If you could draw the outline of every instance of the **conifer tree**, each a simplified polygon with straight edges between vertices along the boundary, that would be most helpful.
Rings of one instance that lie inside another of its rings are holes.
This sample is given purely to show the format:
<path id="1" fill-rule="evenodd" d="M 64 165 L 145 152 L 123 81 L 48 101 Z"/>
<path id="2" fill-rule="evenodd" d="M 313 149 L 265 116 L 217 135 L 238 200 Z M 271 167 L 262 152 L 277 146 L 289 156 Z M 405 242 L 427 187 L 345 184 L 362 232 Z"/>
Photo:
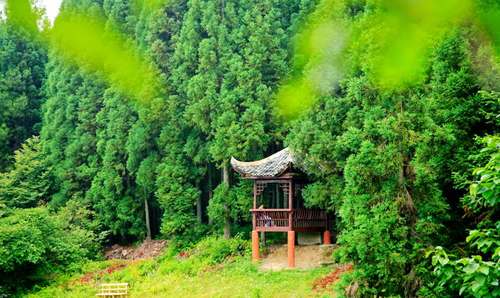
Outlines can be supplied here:
<path id="1" fill-rule="evenodd" d="M 164 40 L 162 48 L 155 48 L 153 54 L 156 60 L 161 57 L 169 58 L 158 63 L 165 64 L 162 68 L 166 74 L 170 74 L 167 79 L 168 96 L 162 105 L 164 116 L 158 143 L 161 160 L 157 168 L 156 195 L 164 213 L 162 221 L 162 232 L 173 237 L 175 234 L 187 236 L 193 232 L 188 230 L 196 225 L 195 205 L 199 200 L 201 193 L 198 187 L 199 181 L 203 175 L 204 166 L 195 167 L 195 161 L 202 165 L 206 160 L 206 148 L 203 144 L 204 137 L 198 129 L 191 128 L 183 116 L 187 103 L 187 89 L 188 79 L 194 74 L 198 45 L 200 39 L 201 7 L 200 1 L 188 1 L 187 6 L 173 6 L 185 11 L 182 15 L 182 22 L 175 26 L 176 30 L 166 35 L 173 40 Z M 175 39 L 175 45 L 167 46 Z M 162 49 L 165 51 L 156 51 Z"/>
<path id="2" fill-rule="evenodd" d="M 47 162 L 51 166 L 55 180 L 55 188 L 56 192 L 53 196 L 50 203 L 56 207 L 61 206 L 71 199 L 84 200 L 99 166 L 99 161 L 96 151 L 97 142 L 96 133 L 97 129 L 95 117 L 101 108 L 104 85 L 99 75 L 84 71 L 66 59 L 59 49 L 51 49 L 47 69 L 47 77 L 46 90 L 47 100 L 43 107 L 43 125 L 41 133 L 41 139 L 43 150 L 47 157 Z M 95 1 L 77 1 L 67 0 L 62 2 L 61 13 L 84 10 L 88 11 L 90 17 L 96 17 L 103 13 L 100 4 Z"/>
<path id="3" fill-rule="evenodd" d="M 98 77 L 83 72 L 74 66 L 68 64 L 57 57 L 57 53 L 53 51 L 48 71 L 47 93 L 48 98 L 44 108 L 44 117 L 42 133 L 43 146 L 49 163 L 53 168 L 58 190 L 52 201 L 53 206 L 58 206 L 73 198 L 80 199 L 84 198 L 98 167 L 98 160 L 96 154 L 96 128 L 95 118 L 101 106 L 103 90 L 103 86 Z"/>
<path id="4" fill-rule="evenodd" d="M 33 137 L 24 142 L 22 147 L 15 152 L 15 162 L 12 170 L 4 173 L 0 173 L 0 197 L 5 202 L 8 207 L 25 208 L 35 207 L 47 202 L 50 194 L 51 180 L 49 169 L 45 163 L 45 159 L 42 153 L 40 141 L 38 137 Z"/>
<path id="5" fill-rule="evenodd" d="M 182 20 L 182 16 L 186 6 L 185 1 L 171 1 L 165 5 L 152 8 L 145 5 L 137 12 L 136 41 L 147 56 L 157 65 L 160 70 L 161 79 L 164 83 L 164 90 L 159 91 L 162 97 L 155 98 L 150 102 L 142 102 L 135 107 L 138 113 L 138 118 L 131 129 L 127 142 L 127 150 L 128 154 L 127 169 L 136 176 L 137 190 L 137 195 L 144 201 L 148 238 L 151 238 L 152 232 L 157 232 L 160 218 L 156 215 L 160 213 L 156 193 L 157 166 L 159 165 L 163 150 L 159 144 L 160 135 L 163 127 L 167 125 L 169 117 L 166 98 L 168 91 L 174 89 L 169 87 L 168 78 L 171 74 L 172 65 L 170 64 L 174 44 L 173 37 L 178 33 Z"/>
<path id="6" fill-rule="evenodd" d="M 341 248 L 336 253 L 341 260 L 354 262 L 357 269 L 348 277 L 351 282 L 365 285 L 358 289 L 358 295 L 395 295 L 416 296 L 421 284 L 428 274 L 422 252 L 429 247 L 450 241 L 445 232 L 452 227 L 458 233 L 464 233 L 455 227 L 463 225 L 456 208 L 462 190 L 459 184 L 454 185 L 452 177 L 460 177 L 467 169 L 467 156 L 475 151 L 474 136 L 498 131 L 498 123 L 490 120 L 492 114 L 498 114 L 498 105 L 485 105 L 480 109 L 481 103 L 489 102 L 490 92 L 485 98 L 479 90 L 477 75 L 470 66 L 472 53 L 467 41 L 470 37 L 464 28 L 449 33 L 433 47 L 426 79 L 395 90 L 387 90 L 373 83 L 377 80 L 364 71 L 371 65 L 374 53 L 355 44 L 346 52 L 353 57 L 360 55 L 364 58 L 345 59 L 352 69 L 340 84 L 338 90 L 317 99 L 313 109 L 294 124 L 287 141 L 297 155 L 303 157 L 303 166 L 317 181 L 305 190 L 306 205 L 324 207 L 336 212 L 340 232 L 338 239 Z M 376 34 L 362 29 L 362 37 L 371 40 Z M 361 18 L 369 18 L 372 11 L 368 10 Z"/>
<path id="7" fill-rule="evenodd" d="M 140 166 L 141 158 L 147 158 L 150 149 L 150 133 L 145 126 L 137 122 L 138 115 L 139 99 L 127 97 L 110 87 L 103 94 L 103 108 L 96 117 L 99 127 L 97 135 L 97 153 L 102 164 L 93 181 L 89 194 L 92 199 L 94 207 L 104 226 L 110 229 L 112 235 L 124 238 L 131 236 L 139 238 L 146 234 L 151 237 L 149 221 L 149 207 L 147 203 L 147 197 L 151 192 L 151 179 Z M 131 1 L 109 0 L 103 2 L 103 10 L 107 20 L 106 27 L 111 32 L 117 31 L 130 37 L 130 43 L 134 45 L 135 29 L 138 17 L 134 12 Z M 141 186 L 136 186 L 136 174 L 140 176 Z M 144 222 L 145 218 L 148 223 Z"/>
<path id="8" fill-rule="evenodd" d="M 220 170 L 222 183 L 210 203 L 209 215 L 213 219 L 217 218 L 216 223 L 224 226 L 225 235 L 229 237 L 231 221 L 239 219 L 243 206 L 239 206 L 233 199 L 232 188 L 229 183 L 230 177 L 229 160 L 231 156 L 251 159 L 260 157 L 269 144 L 274 126 L 272 112 L 272 90 L 287 70 L 288 56 L 287 46 L 294 17 L 300 10 L 299 2 L 259 1 L 207 1 L 195 0 L 188 2 L 188 6 L 176 44 L 172 60 L 173 67 L 171 80 L 179 109 L 184 117 L 182 126 L 186 126 L 184 150 L 189 153 L 190 164 L 212 180 L 212 175 L 207 172 L 203 173 L 203 168 L 211 168 L 214 163 Z M 234 186 L 241 184 L 236 180 Z"/>
<path id="9" fill-rule="evenodd" d="M 98 125 L 97 136 L 97 154 L 101 161 L 101 165 L 94 178 L 88 194 L 92 201 L 98 217 L 104 226 L 109 229 L 113 235 L 123 237 L 132 236 L 141 237 L 145 231 L 142 213 L 142 202 L 136 198 L 134 177 L 128 171 L 126 165 L 127 159 L 126 144 L 129 131 L 137 117 L 126 98 L 111 88 L 103 94 L 104 100 L 103 107 L 95 117 Z"/>
<path id="10" fill-rule="evenodd" d="M 19 148 L 24 141 L 33 135 L 38 133 L 40 128 L 40 109 L 44 96 L 42 87 L 45 80 L 45 66 L 47 59 L 47 53 L 42 41 L 38 36 L 39 32 L 36 23 L 36 16 L 27 24 L 23 22 L 7 7 L 7 20 L 0 19 L 0 125 L 0 171 L 4 171 L 13 162 L 12 155 L 15 150 Z"/>

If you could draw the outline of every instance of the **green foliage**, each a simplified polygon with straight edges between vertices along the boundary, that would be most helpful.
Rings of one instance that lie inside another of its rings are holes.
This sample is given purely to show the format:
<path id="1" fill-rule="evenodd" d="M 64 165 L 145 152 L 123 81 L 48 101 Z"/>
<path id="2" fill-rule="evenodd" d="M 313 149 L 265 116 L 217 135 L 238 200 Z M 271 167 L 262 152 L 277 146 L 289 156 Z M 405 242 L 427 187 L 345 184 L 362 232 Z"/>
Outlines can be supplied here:
<path id="1" fill-rule="evenodd" d="M 220 180 L 206 170 L 227 164 L 231 156 L 252 159 L 261 157 L 274 137 L 276 128 L 273 113 L 273 90 L 288 68 L 289 52 L 287 46 L 298 20 L 312 5 L 307 1 L 255 1 L 237 0 L 221 3 L 211 0 L 183 2 L 176 1 L 148 3 L 113 0 L 100 2 L 67 0 L 63 3 L 61 13 L 50 33 L 51 43 L 46 89 L 47 93 L 41 137 L 48 164 L 53 170 L 55 192 L 49 204 L 57 209 L 69 200 L 89 202 L 104 230 L 111 231 L 110 236 L 126 239 L 143 237 L 145 229 L 143 203 L 148 201 L 153 224 L 158 223 L 158 215 L 162 216 L 161 232 L 168 237 L 185 236 L 193 241 L 206 229 L 199 226 L 206 216 L 205 208 L 197 217 L 194 206 L 214 204 L 210 209 L 215 210 L 225 204 L 228 210 L 223 213 L 213 211 L 211 221 L 217 226 L 229 220 L 239 224 L 248 220 L 248 203 L 242 192 L 249 190 L 237 181 L 227 189 L 230 197 L 208 200 Z M 80 15 L 83 10 L 89 13 L 84 20 Z M 154 61 L 159 70 L 149 66 Z M 91 45 L 91 51 L 81 51 Z M 210 186 L 203 185 L 208 179 Z"/>
<path id="2" fill-rule="evenodd" d="M 475 176 L 479 179 L 470 184 L 470 195 L 464 198 L 464 204 L 469 208 L 473 210 L 479 211 L 486 208 L 498 208 L 500 204 L 500 136 L 488 136 L 483 139 L 484 144 L 486 145 L 480 152 L 489 156 L 487 164 L 481 167 L 474 169 L 473 174 Z"/>
<path id="3" fill-rule="evenodd" d="M 499 233 L 500 226 L 497 222 L 497 226 L 492 229 L 480 230 L 472 230 L 466 240 L 470 247 L 480 254 L 473 255 L 457 259 L 453 254 L 447 254 L 442 247 L 437 247 L 428 254 L 432 256 L 432 264 L 435 268 L 434 273 L 438 279 L 437 288 L 444 288 L 450 297 L 453 290 L 462 296 L 479 297 L 498 297 L 500 294 L 499 286 L 500 274 L 500 237 Z"/>
<path id="4" fill-rule="evenodd" d="M 95 255 L 95 251 L 88 242 L 93 240 L 91 236 L 71 224 L 64 223 L 64 217 L 60 219 L 51 215 L 46 208 L 35 208 L 33 209 L 23 209 L 15 210 L 10 214 L 0 219 L 0 274 L 2 282 L 0 286 L 1 291 L 6 294 L 24 287 L 32 286 L 34 282 L 39 282 L 57 271 L 66 269 Z"/>
<path id="5" fill-rule="evenodd" d="M 126 164 L 127 160 L 127 153 L 125 149 L 128 133 L 136 119 L 136 115 L 129 105 L 125 103 L 125 98 L 111 88 L 104 93 L 103 107 L 96 116 L 98 127 L 96 133 L 97 141 L 96 150 L 101 162 L 101 166 L 93 180 L 88 193 L 101 223 L 109 229 L 113 235 L 125 238 L 129 236 L 141 237 L 145 232 L 142 212 L 142 200 L 136 197 L 133 177 L 127 170 Z"/>
<path id="6" fill-rule="evenodd" d="M 192 247 L 182 251 L 178 254 L 187 258 L 180 262 L 176 259 L 176 255 L 168 254 L 165 257 L 165 261 L 159 269 L 164 273 L 173 272 L 181 272 L 188 275 L 196 273 L 215 265 L 220 264 L 227 263 L 241 256 L 248 256 L 250 250 L 250 246 L 248 240 L 244 240 L 239 236 L 229 239 L 224 239 L 221 237 L 209 236 L 196 243 Z"/>
<path id="7" fill-rule="evenodd" d="M 475 168 L 473 173 L 478 179 L 470 183 L 469 195 L 464 198 L 464 207 L 476 213 L 481 213 L 486 209 L 488 213 L 482 215 L 482 220 L 475 229 L 470 231 L 466 239 L 467 245 L 467 252 L 466 256 L 459 258 L 452 254 L 447 253 L 442 247 L 437 247 L 426 254 L 432 257 L 432 264 L 434 268 L 434 274 L 439 280 L 432 290 L 446 292 L 450 295 L 454 292 L 462 296 L 479 297 L 498 297 L 500 293 L 499 287 L 500 273 L 500 221 L 498 221 L 499 196 L 500 164 L 499 156 L 500 150 L 500 140 L 498 136 L 488 136 L 483 139 L 485 146 L 480 152 L 488 156 L 488 160 L 485 165 Z"/>
<path id="8" fill-rule="evenodd" d="M 345 74 L 343 56 L 348 39 L 350 29 L 342 18 L 338 17 L 344 8 L 344 1 L 334 1 L 326 0 L 318 2 L 314 9 L 303 21 L 299 30 L 293 39 L 294 50 L 292 75 L 279 89 L 277 95 L 277 107 L 281 115 L 287 118 L 293 118 L 303 113 L 321 96 L 328 94 L 337 87 L 338 82 Z"/>
<path id="9" fill-rule="evenodd" d="M 96 220 L 96 213 L 87 205 L 75 200 L 69 200 L 63 207 L 59 209 L 57 213 L 52 216 L 61 223 L 63 229 L 72 231 L 77 239 L 79 239 L 81 247 L 85 248 L 89 253 L 86 255 L 90 258 L 94 258 L 99 255 L 103 244 L 109 235 L 109 231 L 103 231 L 102 225 L 100 221 Z"/>
<path id="10" fill-rule="evenodd" d="M 278 89 L 278 111 L 288 119 L 296 118 L 313 106 L 318 98 L 335 92 L 342 80 L 356 73 L 364 73 L 372 84 L 381 89 L 392 91 L 407 89 L 425 82 L 429 63 L 429 56 L 435 45 L 466 23 L 477 28 L 481 37 L 481 46 L 489 44 L 495 51 L 498 60 L 498 17 L 500 10 L 498 3 L 494 1 L 448 0 L 438 2 L 427 0 L 412 3 L 396 0 L 341 1 L 321 0 L 306 20 L 295 39 L 295 63 L 292 74 Z M 484 63 L 486 57 L 477 63 Z M 484 68 L 483 72 L 491 71 Z"/>
<path id="11" fill-rule="evenodd" d="M 160 204 L 164 210 L 161 229 L 162 233 L 168 237 L 179 236 L 187 236 L 187 238 L 197 237 L 196 228 L 197 221 L 194 212 L 194 206 L 201 191 L 195 187 L 196 180 L 199 179 L 199 174 L 189 161 L 182 149 L 180 138 L 183 138 L 176 129 L 175 122 L 171 122 L 172 127 L 165 127 L 160 137 L 161 144 L 165 144 L 164 156 L 157 168 L 158 176 L 156 181 L 157 189 L 156 195 Z"/>
<path id="12" fill-rule="evenodd" d="M 25 208 L 29 208 L 46 203 L 49 200 L 51 179 L 50 174 L 50 170 L 47 166 L 41 148 L 41 144 L 38 137 L 32 137 L 25 142 L 20 149 L 15 152 L 15 162 L 11 171 L 4 173 L 0 173 L 0 198 L 10 207 Z"/>
<path id="13" fill-rule="evenodd" d="M 57 207 L 61 206 L 70 199 L 82 199 L 89 188 L 99 166 L 99 161 L 96 154 L 97 138 L 96 116 L 102 105 L 103 85 L 96 75 L 87 75 L 73 66 L 67 65 L 57 56 L 57 52 L 50 52 L 47 68 L 48 75 L 46 87 L 47 100 L 43 107 L 43 124 L 40 137 L 48 164 L 53 170 L 55 189 L 55 193 L 50 202 L 51 206 Z"/>
<path id="14" fill-rule="evenodd" d="M 498 40 L 496 31 L 498 8 L 494 1 L 420 1 L 411 5 L 403 1 L 227 0 L 153 1 L 101 0 L 65 0 L 53 29 L 46 32 L 50 42 L 44 45 L 33 20 L 39 16 L 30 1 L 8 1 L 7 20 L 0 23 L 0 172 L 0 218 L 14 230 L 6 245 L 19 245 L 16 239 L 32 239 L 35 245 L 19 256 L 11 270 L 28 270 L 31 280 L 54 266 L 63 268 L 98 250 L 98 242 L 139 240 L 145 236 L 146 202 L 154 232 L 188 247 L 212 230 L 249 227 L 250 184 L 227 172 L 230 157 L 251 161 L 282 148 L 284 135 L 303 168 L 314 181 L 304 190 L 305 206 L 325 208 L 336 213 L 339 248 L 335 257 L 354 264 L 355 270 L 340 283 L 363 296 L 404 296 L 457 294 L 464 285 L 463 295 L 484 295 L 495 278 L 498 208 L 498 136 L 486 138 L 487 148 L 480 151 L 474 138 L 497 134 L 500 126 Z M 199 273 L 248 249 L 242 239 L 223 240 L 208 238 L 190 251 L 193 257 L 180 261 L 170 256 L 164 264 L 152 264 L 151 271 L 170 272 L 176 279 Z M 453 247 L 479 219 L 486 219 L 469 235 L 466 256 L 455 257 L 437 249 L 434 264 L 450 264 L 431 273 L 424 251 L 433 246 Z M 6 209 L 10 207 L 32 207 L 48 202 L 54 212 Z M 146 275 L 147 266 L 116 276 L 131 281 L 133 274 Z M 249 271 L 261 277 L 247 262 L 230 273 Z M 471 179 L 470 194 L 463 198 L 465 217 L 458 203 Z M 295 122 L 280 123 L 280 116 L 299 116 Z M 29 138 L 39 131 L 40 112 L 43 116 L 39 141 Z M 64 259 L 55 258 L 49 248 L 51 244 Z M 13 164 L 11 156 L 24 143 Z M 43 218 L 49 224 L 39 226 L 37 218 Z M 470 167 L 481 165 L 471 176 Z M 267 293 L 254 288 L 256 296 Z M 43 47 L 49 46 L 48 61 Z"/>
<path id="15" fill-rule="evenodd" d="M 156 37 L 151 53 L 167 77 L 170 97 L 160 102 L 153 111 L 153 117 L 140 116 L 148 121 L 152 134 L 158 134 L 154 127 L 156 121 L 161 121 L 158 156 L 160 163 L 157 168 L 156 195 L 164 212 L 162 230 L 167 236 L 189 233 L 189 227 L 195 225 L 197 220 L 193 211 L 195 204 L 208 200 L 210 221 L 218 227 L 229 221 L 241 221 L 246 216 L 248 203 L 243 201 L 242 190 L 238 181 L 232 182 L 228 189 L 222 190 L 225 186 L 218 186 L 214 197 L 207 198 L 207 193 L 213 193 L 219 180 L 208 168 L 227 166 L 231 156 L 251 159 L 260 157 L 268 145 L 274 132 L 272 109 L 272 89 L 287 69 L 287 42 L 290 37 L 289 30 L 299 9 L 299 1 L 266 1 L 256 2 L 239 0 L 222 2 L 205 0 L 207 1 L 188 1 L 184 6 L 174 1 L 166 6 L 163 21 L 168 23 L 172 29 L 161 28 L 161 34 Z M 152 19 L 151 27 L 161 24 L 159 19 Z M 183 13 L 182 22 L 172 17 Z M 156 116 L 156 108 L 162 109 L 160 116 Z"/>
<path id="16" fill-rule="evenodd" d="M 6 215 L 9 211 L 9 210 L 4 202 L 0 199 L 0 218 Z"/>
<path id="17" fill-rule="evenodd" d="M 83 69 L 90 72 L 99 72 L 107 82 L 134 99 L 148 101 L 158 95 L 159 84 L 155 71 L 155 67 L 142 57 L 137 49 L 118 31 L 113 31 L 111 27 L 105 28 L 106 20 L 100 19 L 98 15 L 89 19 L 87 15 L 82 15 L 70 10 L 64 10 L 57 19 L 51 32 L 51 41 L 52 47 L 58 50 L 59 55 L 70 63 L 74 63 Z"/>
<path id="18" fill-rule="evenodd" d="M 242 180 L 238 185 L 231 187 L 223 183 L 216 187 L 212 198 L 208 207 L 208 215 L 216 224 L 220 225 L 224 222 L 224 218 L 229 217 L 234 222 L 248 221 L 250 219 L 250 215 L 248 211 L 252 206 L 252 200 L 250 195 L 252 192 L 252 184 L 247 181 Z"/>
<path id="19" fill-rule="evenodd" d="M 10 20 L 0 22 L 0 137 L 0 171 L 7 171 L 12 162 L 12 153 L 18 149 L 24 141 L 40 130 L 40 106 L 44 100 L 42 86 L 45 80 L 44 70 L 47 57 L 46 51 L 42 43 L 33 32 L 15 24 L 17 21 Z M 9 1 L 9 6 L 28 5 L 29 1 Z"/>
<path id="20" fill-rule="evenodd" d="M 358 283 L 358 295 L 397 295 L 414 296 L 422 284 L 433 281 L 422 252 L 429 246 L 449 244 L 453 235 L 445 233 L 447 224 L 457 234 L 465 232 L 455 227 L 462 226 L 456 209 L 461 193 L 453 190 L 452 174 L 468 172 L 469 156 L 477 151 L 473 137 L 496 131 L 498 127 L 495 117 L 499 112 L 498 97 L 488 99 L 489 89 L 480 92 L 477 76 L 471 64 L 474 53 L 469 43 L 475 42 L 472 29 L 465 28 L 450 32 L 437 41 L 433 42 L 423 80 L 414 80 L 411 88 L 385 89 L 375 82 L 379 79 L 369 68 L 378 51 L 358 44 L 349 50 L 351 55 L 344 63 L 346 77 L 327 95 L 319 97 L 309 112 L 290 124 L 292 128 L 287 141 L 308 173 L 318 179 L 305 190 L 305 204 L 329 208 L 336 211 L 340 248 L 336 253 L 337 258 L 346 262 L 354 262 L 355 271 L 350 277 L 353 284 Z M 365 11 L 352 20 L 353 26 L 359 26 L 369 45 L 378 36 L 369 25 L 378 12 L 366 4 Z M 347 18 L 350 10 L 344 9 L 342 18 Z"/>
<path id="21" fill-rule="evenodd" d="M 248 254 L 250 250 L 250 246 L 248 241 L 240 238 L 242 237 L 235 237 L 231 239 L 224 239 L 216 237 L 207 237 L 198 243 L 189 253 L 192 256 L 196 257 L 204 262 L 209 265 L 213 265 L 217 264 L 222 263 L 230 257 L 239 256 Z"/>
<path id="22" fill-rule="evenodd" d="M 24 30 L 29 32 L 34 33 L 38 31 L 38 23 L 40 16 L 37 12 L 33 4 L 33 0 L 7 0 L 5 4 L 6 5 L 5 9 L 8 22 L 14 26 L 18 29 Z"/>
<path id="23" fill-rule="evenodd" d="M 109 232 L 109 236 L 123 239 L 142 237 L 145 233 L 144 219 L 142 206 L 143 198 L 136 189 L 134 175 L 127 167 L 129 160 L 128 150 L 129 133 L 137 120 L 137 113 L 128 96 L 138 96 L 137 92 L 149 87 L 147 76 L 151 77 L 151 72 L 136 71 L 143 66 L 143 57 L 124 57 L 136 51 L 130 43 L 129 51 L 124 53 L 118 59 L 129 61 L 133 64 L 113 63 L 109 64 L 103 63 L 107 57 L 125 46 L 122 35 L 111 38 L 119 29 L 118 22 L 125 28 L 134 22 L 122 23 L 129 19 L 119 19 L 123 15 L 127 15 L 127 6 L 122 3 L 106 2 L 104 7 L 93 1 L 74 3 L 68 1 L 62 8 L 64 18 L 56 25 L 52 35 L 60 44 L 52 49 L 49 57 L 47 91 L 48 99 L 44 107 L 44 123 L 41 135 L 48 162 L 54 170 L 56 194 L 52 198 L 50 205 L 57 208 L 64 205 L 68 200 L 76 200 L 96 211 L 95 220 L 99 222 L 101 230 Z M 63 45 L 76 36 L 73 31 L 69 37 L 67 26 L 77 26 L 87 38 L 99 45 L 88 57 L 74 48 L 68 49 Z M 83 10 L 88 10 L 90 19 L 96 17 L 99 22 L 83 29 L 81 20 L 72 16 Z M 126 76 L 131 80 L 141 82 L 141 86 L 129 84 L 129 81 L 120 80 L 122 84 L 107 85 L 121 76 Z M 112 47 L 102 50 L 103 42 L 112 43 Z M 135 74 L 145 77 L 128 76 L 131 68 Z M 78 67 L 69 62 L 69 58 L 76 60 Z M 89 34 L 88 30 L 94 30 L 97 36 Z M 107 33 L 110 39 L 103 41 Z M 86 68 L 78 64 L 86 62 Z M 105 69 L 101 69 L 101 63 L 105 64 Z M 109 18 L 103 20 L 104 14 Z"/>
<path id="24" fill-rule="evenodd" d="M 227 166 L 231 156 L 246 159 L 254 159 L 260 157 L 270 142 L 275 129 L 273 124 L 272 105 L 273 99 L 272 90 L 286 71 L 288 55 L 286 48 L 290 37 L 289 30 L 296 16 L 300 12 L 299 1 L 255 1 L 237 0 L 222 2 L 205 0 L 203 1 L 189 1 L 172 58 L 172 75 L 170 79 L 175 89 L 177 106 L 175 111 L 184 117 L 175 127 L 184 129 L 185 150 L 195 166 L 200 168 L 213 163 L 222 169 Z M 212 219 L 220 226 L 231 219 L 230 211 L 220 211 L 224 204 L 230 209 L 237 208 L 237 205 L 227 206 L 229 199 L 219 196 L 208 203 L 218 205 L 210 207 Z M 225 190 L 219 189 L 217 193 L 231 193 L 230 189 Z"/>

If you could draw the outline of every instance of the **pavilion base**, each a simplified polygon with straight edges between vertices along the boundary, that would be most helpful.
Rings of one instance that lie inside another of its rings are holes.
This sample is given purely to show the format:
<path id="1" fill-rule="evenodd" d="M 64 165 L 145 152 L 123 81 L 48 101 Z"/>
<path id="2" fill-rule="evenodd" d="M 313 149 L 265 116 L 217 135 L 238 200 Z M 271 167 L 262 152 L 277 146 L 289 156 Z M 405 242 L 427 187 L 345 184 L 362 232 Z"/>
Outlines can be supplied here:
<path id="1" fill-rule="evenodd" d="M 253 230 L 252 233 L 252 261 L 256 262 L 259 261 L 260 258 L 259 253 L 259 232 L 255 230 Z"/>
<path id="2" fill-rule="evenodd" d="M 329 230 L 325 230 L 323 233 L 323 244 L 327 245 L 331 244 L 331 234 Z"/>
<path id="3" fill-rule="evenodd" d="M 288 267 L 290 268 L 294 268 L 295 266 L 295 231 L 289 231 L 287 232 L 288 234 Z"/>
<path id="4" fill-rule="evenodd" d="M 286 231 L 287 235 L 287 254 L 288 268 L 295 268 L 296 265 L 295 260 L 295 251 L 296 231 L 292 230 Z M 252 230 L 252 261 L 256 262 L 260 261 L 260 252 L 259 233 L 264 233 L 264 231 Z M 323 245 L 331 245 L 331 232 L 328 230 L 323 230 Z"/>

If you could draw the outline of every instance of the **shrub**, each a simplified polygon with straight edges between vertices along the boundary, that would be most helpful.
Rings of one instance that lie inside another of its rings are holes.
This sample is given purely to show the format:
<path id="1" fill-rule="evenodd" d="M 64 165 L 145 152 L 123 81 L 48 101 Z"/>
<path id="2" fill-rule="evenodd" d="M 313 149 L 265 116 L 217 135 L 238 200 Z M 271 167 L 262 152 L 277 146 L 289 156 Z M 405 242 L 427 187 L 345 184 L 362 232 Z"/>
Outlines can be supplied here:
<path id="1" fill-rule="evenodd" d="M 458 259 L 453 255 L 448 253 L 441 247 L 436 248 L 429 253 L 432 257 L 432 264 L 435 268 L 434 274 L 438 279 L 437 288 L 447 289 L 447 293 L 458 292 L 459 296 L 474 297 L 500 297 L 500 291 L 499 283 L 500 277 L 500 239 L 498 232 L 500 229 L 500 223 L 493 229 L 477 230 L 472 230 L 467 238 L 467 242 L 470 246 L 478 249 L 479 253 L 471 256 Z"/>
<path id="2" fill-rule="evenodd" d="M 52 216 L 46 208 L 37 208 L 13 210 L 11 214 L 0 219 L 0 295 L 14 292 L 31 286 L 35 283 L 48 279 L 56 272 L 71 269 L 73 265 L 83 261 L 95 253 L 95 249 L 89 249 L 90 237 L 84 230 L 73 226 L 69 229 L 65 229 L 58 217 Z"/>
<path id="3" fill-rule="evenodd" d="M 206 264 L 213 265 L 218 264 L 223 262 L 230 257 L 235 256 L 240 256 L 244 255 L 248 252 L 249 248 L 248 241 L 243 240 L 240 236 L 230 239 L 226 239 L 219 237 L 213 237 L 208 237 L 199 242 L 191 251 L 192 256 L 201 260 Z"/>
<path id="4" fill-rule="evenodd" d="M 170 243 L 169 246 L 170 248 L 163 257 L 158 260 L 161 264 L 159 270 L 164 274 L 171 272 L 180 272 L 189 275 L 194 274 L 208 267 L 220 264 L 231 258 L 246 255 L 250 250 L 249 242 L 243 239 L 239 236 L 229 239 L 225 239 L 221 237 L 209 236 L 199 242 L 189 249 L 180 252 L 173 247 Z M 177 257 L 185 258 L 180 262 L 176 259 Z"/>
<path id="5" fill-rule="evenodd" d="M 468 246 L 458 251 L 462 256 L 459 258 L 453 254 L 446 252 L 441 246 L 431 250 L 426 254 L 432 257 L 432 263 L 437 281 L 425 291 L 444 292 L 469 297 L 500 297 L 500 291 L 499 283 L 500 277 L 500 223 L 498 219 L 498 212 L 500 205 L 500 136 L 487 136 L 483 140 L 486 146 L 480 151 L 488 156 L 487 164 L 474 169 L 473 173 L 477 179 L 470 183 L 470 193 L 463 198 L 464 208 L 469 215 L 476 215 L 479 220 L 477 227 L 471 230 L 466 240 Z"/>

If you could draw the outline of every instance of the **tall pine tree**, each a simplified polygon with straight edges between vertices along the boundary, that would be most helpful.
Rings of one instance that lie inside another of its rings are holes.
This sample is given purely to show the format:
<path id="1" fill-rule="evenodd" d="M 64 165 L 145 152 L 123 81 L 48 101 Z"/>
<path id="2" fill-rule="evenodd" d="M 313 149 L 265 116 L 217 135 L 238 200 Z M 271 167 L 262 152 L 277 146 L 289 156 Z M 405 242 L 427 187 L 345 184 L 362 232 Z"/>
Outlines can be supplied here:
<path id="1" fill-rule="evenodd" d="M 0 171 L 6 170 L 13 161 L 13 153 L 26 139 L 39 132 L 40 126 L 40 108 L 44 98 L 43 87 L 45 79 L 45 65 L 47 61 L 47 54 L 36 23 L 38 18 L 30 2 L 22 0 L 17 3 L 9 1 L 6 8 L 7 14 L 5 20 L 0 19 L 0 136 Z M 18 5 L 26 5 L 31 17 L 22 17 L 21 12 L 16 9 Z"/>

